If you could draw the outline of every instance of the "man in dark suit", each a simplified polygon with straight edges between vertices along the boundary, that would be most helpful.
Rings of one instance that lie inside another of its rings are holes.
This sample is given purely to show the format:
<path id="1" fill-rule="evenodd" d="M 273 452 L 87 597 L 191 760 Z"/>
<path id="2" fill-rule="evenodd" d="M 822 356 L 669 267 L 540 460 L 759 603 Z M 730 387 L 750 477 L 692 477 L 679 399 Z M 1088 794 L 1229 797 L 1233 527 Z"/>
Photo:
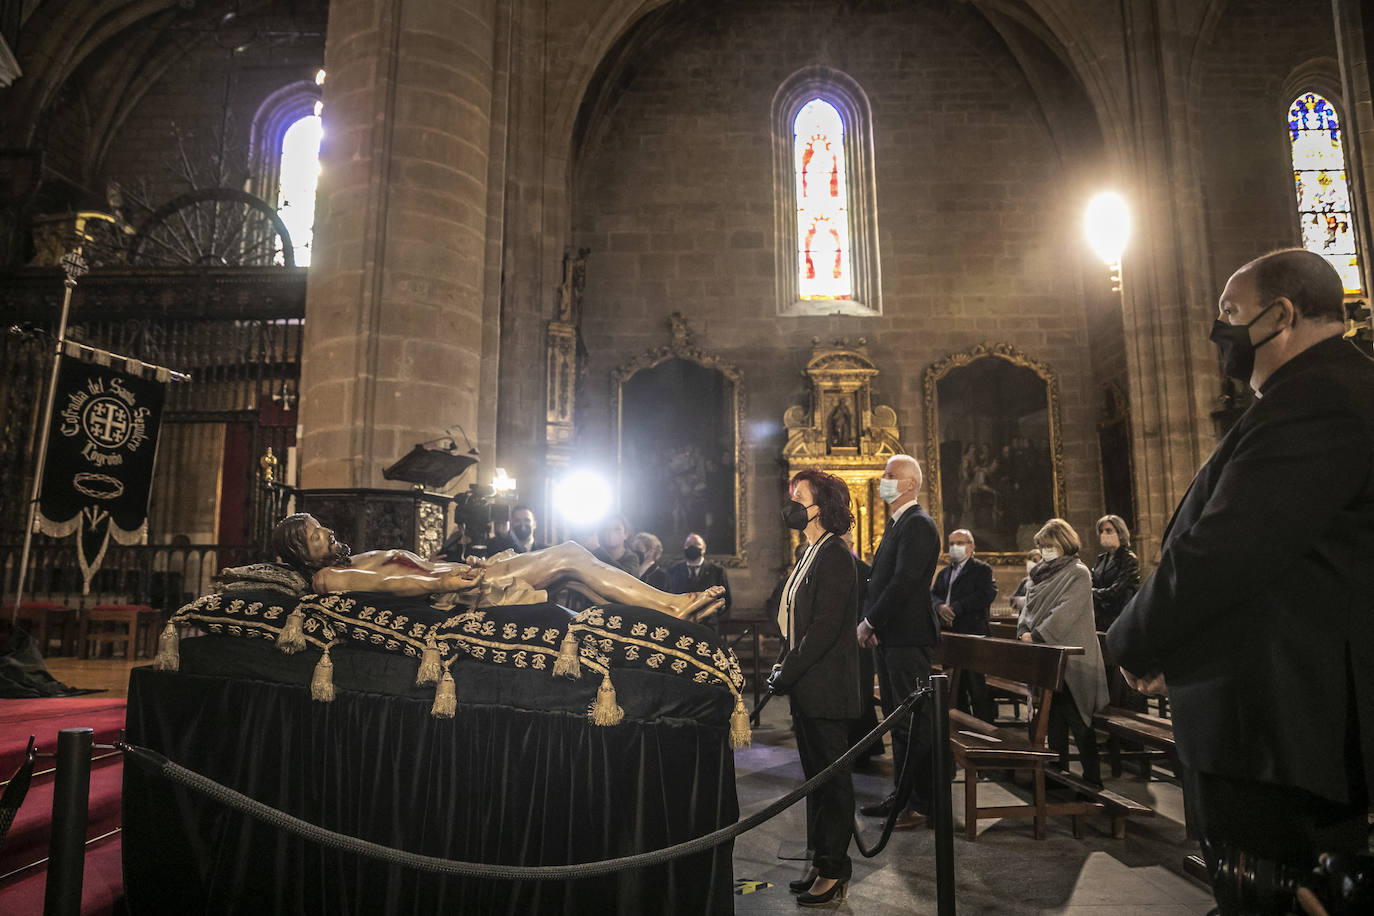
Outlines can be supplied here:
<path id="1" fill-rule="evenodd" d="M 949 534 L 948 543 L 951 562 L 938 573 L 931 594 L 932 604 L 940 619 L 942 629 L 957 633 L 988 636 L 991 605 L 998 592 L 992 567 L 974 557 L 975 545 L 973 536 L 968 529 L 959 529 Z M 987 689 L 984 674 L 964 670 L 961 674 L 957 706 L 988 722 L 996 719 L 996 709 Z"/>
<path id="2" fill-rule="evenodd" d="M 720 565 L 705 559 L 706 542 L 700 534 L 693 532 L 686 537 L 684 545 L 684 560 L 673 565 L 668 570 L 666 591 L 672 594 L 682 594 L 699 591 L 718 585 L 724 588 L 724 606 L 711 622 L 718 630 L 721 623 L 727 615 L 731 605 L 731 594 L 725 570 Z"/>
<path id="3" fill-rule="evenodd" d="M 535 535 L 537 524 L 532 508 L 526 505 L 518 505 L 511 510 L 510 519 L 510 534 L 514 542 L 513 546 L 517 553 L 523 553 L 548 548 L 547 544 L 537 539 Z"/>
<path id="4" fill-rule="evenodd" d="M 895 455 L 887 461 L 878 494 L 889 504 L 890 518 L 874 559 L 863 615 L 856 632 L 860 648 L 875 648 L 881 702 L 887 715 L 930 676 L 932 653 L 938 639 L 938 621 L 930 599 L 930 587 L 940 551 L 938 531 L 929 515 L 916 502 L 923 478 L 918 462 L 909 455 Z M 892 730 L 895 782 L 900 781 L 909 754 L 912 758 L 911 792 L 906 808 L 895 822 L 896 829 L 912 829 L 925 824 L 932 805 L 934 791 L 931 758 L 932 736 L 927 715 L 917 712 L 914 725 L 909 717 Z M 884 802 L 860 808 L 865 815 L 886 816 L 895 804 L 900 784 Z"/>
<path id="5" fill-rule="evenodd" d="M 1242 266 L 1226 283 L 1213 332 L 1227 375 L 1248 381 L 1257 397 L 1197 474 L 1165 531 L 1158 568 L 1108 631 L 1107 644 L 1134 687 L 1155 694 L 1167 683 L 1189 814 L 1211 867 L 1229 850 L 1310 870 L 1321 852 L 1353 852 L 1367 848 L 1366 815 L 1374 763 L 1374 445 L 1374 364 L 1343 337 L 1343 285 L 1335 270 L 1317 254 L 1289 249 Z M 1223 913 L 1236 908 L 1218 887 Z"/>

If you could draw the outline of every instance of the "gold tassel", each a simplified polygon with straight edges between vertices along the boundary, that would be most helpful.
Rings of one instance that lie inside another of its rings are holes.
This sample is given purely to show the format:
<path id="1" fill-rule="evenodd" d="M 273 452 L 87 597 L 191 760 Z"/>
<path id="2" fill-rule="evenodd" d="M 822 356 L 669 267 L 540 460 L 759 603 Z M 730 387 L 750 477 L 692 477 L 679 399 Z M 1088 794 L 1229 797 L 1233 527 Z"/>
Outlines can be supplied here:
<path id="1" fill-rule="evenodd" d="M 624 719 L 624 710 L 618 704 L 614 686 L 611 682 L 608 669 L 598 689 L 596 699 L 589 709 L 589 717 L 594 724 L 601 726 L 609 726 L 618 724 Z"/>
<path id="2" fill-rule="evenodd" d="M 440 655 L 435 641 L 432 637 L 427 642 L 426 646 L 422 652 L 421 660 L 415 683 L 419 686 L 426 686 L 438 683 L 441 672 L 441 666 Z"/>
<path id="3" fill-rule="evenodd" d="M 280 650 L 288 654 L 294 654 L 306 647 L 306 639 L 303 631 L 304 613 L 297 608 L 291 611 L 282 629 L 277 636 L 277 644 Z"/>
<path id="4" fill-rule="evenodd" d="M 741 696 L 737 694 L 735 707 L 730 720 L 730 729 L 729 744 L 732 749 L 739 749 L 750 746 L 752 742 L 750 723 L 750 717 Z"/>
<path id="5" fill-rule="evenodd" d="M 454 679 L 448 668 L 444 667 L 442 677 L 439 681 L 436 689 L 435 698 L 431 711 L 432 716 L 437 718 L 450 719 L 454 717 L 456 712 L 456 689 Z"/>
<path id="6" fill-rule="evenodd" d="M 580 678 L 580 660 L 577 639 L 570 623 L 567 631 L 560 645 L 560 651 L 553 667 L 553 676 L 565 676 L 573 678 Z"/>
<path id="7" fill-rule="evenodd" d="M 169 671 L 179 671 L 179 638 L 175 625 L 169 621 L 165 626 L 158 640 L 158 649 L 153 661 L 154 670 Z"/>
<path id="8" fill-rule="evenodd" d="M 333 666 L 330 656 L 330 644 L 326 644 L 321 658 L 314 669 L 310 686 L 313 700 L 323 702 L 332 702 L 335 698 L 333 679 Z"/>

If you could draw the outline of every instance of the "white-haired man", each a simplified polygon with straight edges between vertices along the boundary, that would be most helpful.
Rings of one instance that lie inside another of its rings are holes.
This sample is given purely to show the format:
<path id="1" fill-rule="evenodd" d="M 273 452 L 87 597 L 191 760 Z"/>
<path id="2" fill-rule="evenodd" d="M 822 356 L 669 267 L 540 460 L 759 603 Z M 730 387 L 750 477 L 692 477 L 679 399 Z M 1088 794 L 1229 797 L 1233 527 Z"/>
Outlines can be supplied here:
<path id="1" fill-rule="evenodd" d="M 886 715 L 931 675 L 931 657 L 939 635 L 938 618 L 931 604 L 930 587 L 940 553 L 940 538 L 934 522 L 916 501 L 923 481 L 919 463 L 909 455 L 895 455 L 887 461 L 878 492 L 889 506 L 889 517 L 883 538 L 876 553 L 857 636 L 860 648 L 874 648 L 881 700 Z M 861 807 L 862 814 L 886 817 L 902 790 L 901 777 L 911 756 L 911 792 L 905 809 L 895 823 L 895 829 L 913 829 L 925 824 L 931 811 L 934 789 L 931 762 L 932 733 L 926 716 L 917 714 L 914 728 L 909 717 L 893 729 L 894 791 L 884 802 Z"/>

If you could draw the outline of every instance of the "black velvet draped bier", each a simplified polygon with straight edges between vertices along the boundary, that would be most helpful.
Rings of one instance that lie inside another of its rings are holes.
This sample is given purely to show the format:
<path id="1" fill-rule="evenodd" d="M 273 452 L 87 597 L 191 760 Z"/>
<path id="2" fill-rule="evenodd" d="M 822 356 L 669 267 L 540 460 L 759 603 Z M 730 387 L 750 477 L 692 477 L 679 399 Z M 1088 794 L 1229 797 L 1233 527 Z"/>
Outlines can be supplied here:
<path id="1" fill-rule="evenodd" d="M 530 670 L 504 670 L 460 661 L 452 666 L 459 702 L 455 719 L 432 718 L 433 688 L 414 687 L 416 661 L 342 645 L 332 652 L 336 698 L 332 703 L 312 702 L 308 685 L 318 653 L 284 656 L 271 645 L 210 635 L 182 641 L 180 672 L 132 671 L 128 704 L 127 739 L 278 809 L 332 830 L 417 853 L 458 860 L 530 865 L 588 862 L 665 847 L 734 823 L 739 816 L 727 724 L 734 700 L 730 692 L 645 670 L 615 670 L 612 675 L 626 720 L 613 727 L 594 726 L 584 715 L 602 678 L 585 670 L 577 682 Z M 124 768 L 124 864 L 126 896 L 132 913 L 295 913 L 652 914 L 733 912 L 732 843 L 655 867 L 566 882 L 522 882 L 437 876 L 338 852 L 267 826 L 128 764 Z"/>

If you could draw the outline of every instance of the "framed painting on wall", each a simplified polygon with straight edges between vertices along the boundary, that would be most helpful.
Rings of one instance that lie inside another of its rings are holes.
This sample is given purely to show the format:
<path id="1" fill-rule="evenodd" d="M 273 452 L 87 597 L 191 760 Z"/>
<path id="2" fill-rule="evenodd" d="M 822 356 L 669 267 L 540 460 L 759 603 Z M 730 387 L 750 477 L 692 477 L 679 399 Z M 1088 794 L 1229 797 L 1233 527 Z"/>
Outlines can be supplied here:
<path id="1" fill-rule="evenodd" d="M 1064 514 L 1062 459 L 1057 378 L 1048 367 L 1006 344 L 982 344 L 966 352 L 955 354 L 926 369 L 924 380 L 927 491 L 930 510 L 943 535 L 962 527 L 972 531 L 980 555 L 991 562 L 1016 563 L 1031 546 L 1034 533 L 1050 518 Z"/>
<path id="2" fill-rule="evenodd" d="M 675 332 L 673 345 L 648 352 L 613 372 L 617 411 L 620 507 L 634 529 L 653 533 L 663 541 L 665 559 L 678 557 L 687 534 L 697 532 L 706 540 L 708 557 L 724 565 L 736 567 L 746 565 L 746 518 L 744 510 L 747 470 L 741 435 L 742 399 L 740 371 L 692 347 L 688 334 Z"/>

